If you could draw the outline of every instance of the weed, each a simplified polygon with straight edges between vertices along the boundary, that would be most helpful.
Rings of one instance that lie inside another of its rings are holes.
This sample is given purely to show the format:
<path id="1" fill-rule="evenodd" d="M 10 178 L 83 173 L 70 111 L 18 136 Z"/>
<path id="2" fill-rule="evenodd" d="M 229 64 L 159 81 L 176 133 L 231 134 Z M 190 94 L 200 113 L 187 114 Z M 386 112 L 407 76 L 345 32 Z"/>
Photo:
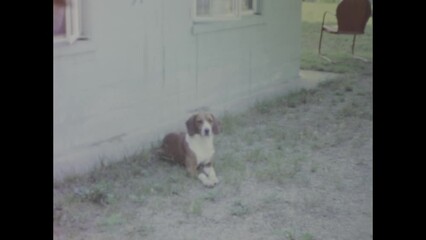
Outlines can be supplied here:
<path id="1" fill-rule="evenodd" d="M 125 223 L 125 221 L 121 213 L 113 213 L 106 217 L 106 218 L 101 220 L 98 224 L 101 227 L 105 227 L 109 228 L 117 225 L 121 225 Z"/>
<path id="2" fill-rule="evenodd" d="M 314 238 L 311 234 L 307 233 L 305 233 L 301 236 L 301 240 L 314 240 Z"/>
<path id="3" fill-rule="evenodd" d="M 115 197 L 113 194 L 108 191 L 108 187 L 104 184 L 97 184 L 90 188 L 84 187 L 78 187 L 74 189 L 74 198 L 83 202 L 89 202 L 100 205 L 105 205 L 109 204 L 113 202 Z"/>
<path id="4" fill-rule="evenodd" d="M 202 215 L 202 211 L 204 200 L 202 198 L 198 198 L 196 199 L 191 201 L 187 210 L 186 211 L 187 214 L 191 214 L 193 215 L 200 216 Z"/>
<path id="5" fill-rule="evenodd" d="M 250 213 L 248 206 L 244 205 L 241 201 L 237 201 L 235 202 L 234 202 L 231 208 L 230 213 L 233 216 L 242 217 Z"/>
<path id="6" fill-rule="evenodd" d="M 212 202 L 214 202 L 218 201 L 218 200 L 222 194 L 221 189 L 222 188 L 213 188 L 215 189 L 211 189 L 203 198 L 205 200 Z"/>
<path id="7" fill-rule="evenodd" d="M 302 234 L 300 237 L 296 237 L 296 235 L 293 231 L 282 229 L 277 229 L 273 231 L 273 234 L 276 235 L 285 237 L 286 240 L 314 240 L 314 238 L 311 234 L 307 233 Z"/>

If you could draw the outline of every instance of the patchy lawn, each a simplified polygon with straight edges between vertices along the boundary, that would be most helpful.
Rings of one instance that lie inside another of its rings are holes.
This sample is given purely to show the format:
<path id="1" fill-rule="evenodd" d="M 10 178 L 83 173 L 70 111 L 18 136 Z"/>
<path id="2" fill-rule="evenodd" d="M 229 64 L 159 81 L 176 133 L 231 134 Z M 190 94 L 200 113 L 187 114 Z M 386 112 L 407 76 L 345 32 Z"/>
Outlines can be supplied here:
<path id="1" fill-rule="evenodd" d="M 55 185 L 55 239 L 240 239 L 244 238 L 251 239 L 371 239 L 372 232 L 372 76 L 344 77 L 324 83 L 317 88 L 296 93 L 267 102 L 258 103 L 254 108 L 240 115 L 227 115 L 222 118 L 224 132 L 215 139 L 217 150 L 215 166 L 222 183 L 212 189 L 207 189 L 197 180 L 186 177 L 184 169 L 155 159 L 148 151 L 128 158 L 122 162 L 103 167 L 82 177 L 71 179 Z"/>
<path id="2" fill-rule="evenodd" d="M 350 55 L 341 55 L 339 64 L 331 65 L 313 54 L 312 44 L 304 38 L 320 33 L 310 28 L 312 23 L 303 22 L 303 36 L 302 67 L 307 69 L 328 70 L 345 73 L 336 79 L 322 83 L 315 89 L 301 91 L 269 101 L 260 102 L 244 113 L 236 115 L 230 114 L 221 117 L 223 132 L 215 138 L 216 147 L 215 168 L 221 183 L 212 189 L 204 188 L 199 180 L 187 177 L 183 168 L 157 160 L 153 154 L 155 147 L 127 157 L 120 162 L 101 167 L 83 176 L 71 178 L 54 184 L 54 239 L 267 239 L 305 240 L 324 239 L 372 239 L 372 64 L 350 59 Z M 365 49 L 365 54 L 371 56 L 371 38 L 366 37 L 365 42 L 360 41 L 360 49 Z"/>

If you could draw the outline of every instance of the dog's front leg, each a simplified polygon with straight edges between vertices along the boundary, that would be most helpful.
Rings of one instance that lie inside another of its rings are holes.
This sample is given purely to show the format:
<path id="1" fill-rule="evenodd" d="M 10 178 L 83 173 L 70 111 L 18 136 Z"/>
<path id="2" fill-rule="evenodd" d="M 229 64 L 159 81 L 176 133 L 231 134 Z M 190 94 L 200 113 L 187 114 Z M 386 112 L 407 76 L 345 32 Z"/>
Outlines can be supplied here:
<path id="1" fill-rule="evenodd" d="M 219 181 L 216 176 L 215 170 L 214 169 L 211 163 L 206 163 L 208 164 L 201 164 L 197 167 L 199 170 L 198 178 L 202 181 L 204 185 L 208 187 L 212 187 L 218 183 Z"/>
<path id="2" fill-rule="evenodd" d="M 201 182 L 207 187 L 212 187 L 218 182 L 213 181 L 213 180 L 210 175 L 211 174 L 211 170 L 205 166 L 208 166 L 203 163 L 197 166 L 198 173 L 198 177 Z"/>
<path id="3" fill-rule="evenodd" d="M 185 166 L 187 171 L 191 177 L 193 177 L 197 176 L 197 164 L 195 159 L 191 157 L 187 157 L 185 160 Z"/>
<path id="4" fill-rule="evenodd" d="M 207 164 L 206 164 L 204 168 L 204 170 L 207 174 L 212 183 L 215 184 L 219 183 L 219 181 L 216 175 L 215 171 L 211 162 Z"/>
<path id="5" fill-rule="evenodd" d="M 208 187 L 213 187 L 215 184 L 209 177 L 207 173 L 203 170 L 204 166 L 197 166 L 197 163 L 194 157 L 190 155 L 185 159 L 185 163 L 186 169 L 188 173 L 191 177 L 195 177 L 197 176 L 198 178 L 203 184 L 204 185 Z"/>

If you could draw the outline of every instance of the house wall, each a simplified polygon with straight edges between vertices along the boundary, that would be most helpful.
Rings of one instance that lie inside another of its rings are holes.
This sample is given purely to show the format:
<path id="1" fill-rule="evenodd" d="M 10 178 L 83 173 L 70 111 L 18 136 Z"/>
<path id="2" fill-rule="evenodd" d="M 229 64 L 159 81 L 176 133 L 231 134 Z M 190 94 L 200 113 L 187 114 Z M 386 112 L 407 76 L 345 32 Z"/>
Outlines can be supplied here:
<path id="1" fill-rule="evenodd" d="M 54 175 L 56 180 L 72 174 L 83 173 L 102 161 L 120 160 L 124 155 L 129 155 L 158 140 L 167 132 L 173 130 L 184 130 L 184 122 L 193 111 L 202 108 L 208 109 L 219 116 L 226 111 L 242 111 L 259 100 L 297 88 L 300 59 L 300 28 L 301 0 L 261 0 L 261 16 L 244 16 L 241 20 L 222 22 L 194 23 L 191 15 L 193 0 L 174 1 L 170 0 L 91 0 L 84 1 L 83 10 L 84 31 L 88 39 L 69 46 L 54 45 Z"/>

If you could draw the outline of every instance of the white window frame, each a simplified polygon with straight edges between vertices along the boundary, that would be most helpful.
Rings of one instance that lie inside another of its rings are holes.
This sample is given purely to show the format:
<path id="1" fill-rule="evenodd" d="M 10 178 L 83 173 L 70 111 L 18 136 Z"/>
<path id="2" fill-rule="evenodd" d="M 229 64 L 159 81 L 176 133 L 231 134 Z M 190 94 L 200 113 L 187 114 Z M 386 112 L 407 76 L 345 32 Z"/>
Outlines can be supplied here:
<path id="1" fill-rule="evenodd" d="M 234 9 L 233 13 L 227 15 L 207 16 L 198 16 L 197 13 L 197 0 L 193 0 L 193 10 L 192 12 L 194 21 L 197 22 L 222 21 L 239 20 L 241 15 L 240 16 L 241 8 L 241 4 L 240 0 L 231 0 L 233 5 L 233 9 Z"/>
<path id="2" fill-rule="evenodd" d="M 54 43 L 67 43 L 71 44 L 73 43 L 80 38 L 82 34 L 81 27 L 81 0 L 66 0 L 65 19 L 65 25 L 66 27 L 65 32 L 65 36 L 54 36 Z"/>
<path id="3" fill-rule="evenodd" d="M 258 0 L 252 0 L 253 2 L 253 9 L 249 10 L 242 10 L 242 7 L 240 7 L 241 9 L 241 15 L 253 15 L 258 14 Z M 241 0 L 240 6 L 242 6 L 242 2 Z"/>
<path id="4" fill-rule="evenodd" d="M 194 22 L 212 22 L 223 21 L 240 20 L 242 15 L 243 16 L 252 15 L 258 14 L 258 1 L 260 0 L 253 0 L 253 9 L 249 10 L 242 10 L 242 4 L 243 4 L 242 0 L 231 0 L 235 10 L 232 14 L 227 15 L 207 16 L 198 16 L 197 13 L 197 0 L 193 0 L 193 7 L 192 14 Z"/>

